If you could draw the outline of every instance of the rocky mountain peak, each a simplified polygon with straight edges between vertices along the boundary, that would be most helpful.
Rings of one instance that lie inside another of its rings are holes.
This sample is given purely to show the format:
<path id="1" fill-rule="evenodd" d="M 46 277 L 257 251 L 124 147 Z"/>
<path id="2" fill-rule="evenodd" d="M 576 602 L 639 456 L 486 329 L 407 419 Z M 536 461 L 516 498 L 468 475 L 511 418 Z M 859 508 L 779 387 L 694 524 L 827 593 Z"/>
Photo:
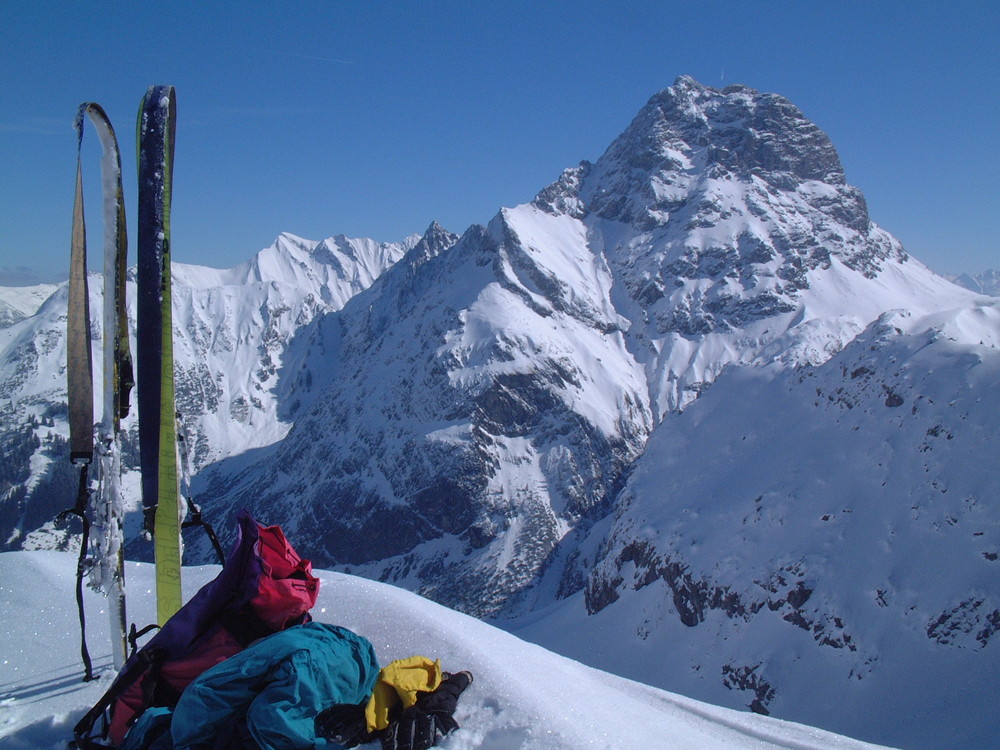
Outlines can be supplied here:
<path id="1" fill-rule="evenodd" d="M 432 221 L 414 248 L 411 254 L 425 260 L 434 257 L 458 242 L 459 236 L 447 230 L 436 221 Z"/>
<path id="2" fill-rule="evenodd" d="M 898 241 L 871 222 L 862 192 L 846 183 L 842 164 L 829 138 L 784 97 L 738 85 L 717 90 L 683 76 L 671 86 L 654 95 L 596 163 L 582 162 L 539 193 L 532 205 L 547 214 L 584 221 L 592 237 L 602 237 L 603 251 L 628 294 L 643 311 L 651 339 L 674 333 L 689 337 L 737 329 L 800 309 L 803 293 L 818 279 L 815 274 L 839 265 L 873 279 L 890 263 L 908 260 Z"/>
<path id="3" fill-rule="evenodd" d="M 820 183 L 838 192 L 837 220 L 858 231 L 866 231 L 870 222 L 862 193 L 846 185 L 842 163 L 828 136 L 784 97 L 735 84 L 720 90 L 705 86 L 684 75 L 671 86 L 654 95 L 596 163 L 582 162 L 538 194 L 534 203 L 549 212 L 568 213 L 579 218 L 589 214 L 650 229 L 664 225 L 708 179 L 759 186 L 768 191 L 794 191 L 810 183 Z"/>

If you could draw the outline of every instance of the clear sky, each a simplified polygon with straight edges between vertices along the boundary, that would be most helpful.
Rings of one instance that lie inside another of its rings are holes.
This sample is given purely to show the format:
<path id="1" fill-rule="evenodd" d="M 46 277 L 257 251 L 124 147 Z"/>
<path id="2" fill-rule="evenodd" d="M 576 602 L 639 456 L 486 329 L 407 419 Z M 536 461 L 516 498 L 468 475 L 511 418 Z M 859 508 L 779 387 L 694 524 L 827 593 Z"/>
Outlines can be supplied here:
<path id="1" fill-rule="evenodd" d="M 734 82 L 784 95 L 829 134 L 844 163 L 848 181 L 864 190 L 872 218 L 903 241 L 910 253 L 941 273 L 1000 268 L 1000 2 L 982 2 L 643 1 L 549 0 L 330 0 L 310 2 L 111 2 L 0 0 L 0 285 L 63 274 L 68 258 L 76 142 L 71 126 L 78 104 L 92 99 L 106 108 L 122 143 L 130 232 L 135 226 L 134 116 L 143 93 L 154 82 L 177 86 L 178 122 L 172 229 L 175 260 L 225 267 L 242 262 L 286 231 L 314 240 L 340 233 L 389 241 L 422 232 L 434 219 L 455 233 L 489 220 L 499 208 L 528 201 L 566 167 L 598 158 L 650 96 L 684 73 L 717 88 Z M 85 136 L 91 249 L 100 248 L 96 136 L 89 128 Z"/>

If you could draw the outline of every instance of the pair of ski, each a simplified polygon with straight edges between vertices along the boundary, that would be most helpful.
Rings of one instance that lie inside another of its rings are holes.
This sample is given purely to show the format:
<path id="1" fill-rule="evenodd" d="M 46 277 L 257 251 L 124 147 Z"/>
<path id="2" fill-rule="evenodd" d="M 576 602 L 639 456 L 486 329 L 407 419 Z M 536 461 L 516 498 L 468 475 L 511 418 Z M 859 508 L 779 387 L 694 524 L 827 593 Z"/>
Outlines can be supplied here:
<path id="1" fill-rule="evenodd" d="M 124 663 L 127 649 L 124 562 L 124 507 L 120 483 L 121 463 L 120 421 L 129 413 L 129 395 L 134 382 L 128 334 L 126 298 L 127 240 L 119 147 L 115 132 L 104 110 L 96 103 L 81 104 L 75 122 L 78 138 L 77 176 L 73 218 L 67 330 L 67 376 L 70 430 L 70 459 L 79 469 L 79 489 L 76 507 L 69 511 L 82 519 L 84 532 L 78 565 L 77 598 L 80 615 L 85 681 L 92 678 L 83 611 L 82 578 L 89 567 L 92 584 L 108 596 L 114 665 L 119 670 Z M 152 86 L 141 101 L 137 125 L 138 173 L 137 359 L 140 456 L 143 504 L 148 527 L 154 530 L 158 622 L 163 623 L 181 607 L 180 532 L 183 507 L 180 502 L 173 372 L 170 255 L 170 212 L 176 112 L 175 93 L 172 86 Z M 85 116 L 93 123 L 101 143 L 104 235 L 103 342 L 103 415 L 94 441 L 94 402 L 81 151 Z M 94 518 L 97 531 L 93 557 L 88 557 L 90 518 Z M 89 472 L 96 455 L 97 487 L 92 491 Z"/>

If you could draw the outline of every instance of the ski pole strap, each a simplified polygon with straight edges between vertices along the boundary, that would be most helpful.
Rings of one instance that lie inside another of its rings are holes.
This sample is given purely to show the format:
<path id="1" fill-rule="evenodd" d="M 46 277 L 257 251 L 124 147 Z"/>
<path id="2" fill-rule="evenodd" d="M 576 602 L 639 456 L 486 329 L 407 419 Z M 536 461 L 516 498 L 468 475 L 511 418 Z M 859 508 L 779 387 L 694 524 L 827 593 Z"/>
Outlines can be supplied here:
<path id="1" fill-rule="evenodd" d="M 225 565 L 225 556 L 223 550 L 211 524 L 204 520 L 200 506 L 194 503 L 191 499 L 185 495 L 191 520 L 186 521 L 182 524 L 182 528 L 187 528 L 197 526 L 202 527 L 205 531 L 219 560 L 221 565 Z"/>
<path id="2" fill-rule="evenodd" d="M 72 508 L 61 512 L 56 519 L 56 523 L 61 523 L 70 515 L 78 516 L 82 523 L 81 545 L 77 563 L 76 580 L 76 598 L 81 635 L 81 655 L 85 672 L 83 681 L 88 682 L 94 679 L 93 671 L 86 638 L 86 625 L 83 594 L 83 578 L 86 571 L 86 561 L 89 544 L 90 522 L 86 515 L 86 508 L 89 491 L 88 467 L 89 463 L 79 463 L 79 485 L 76 505 Z"/>
<path id="3" fill-rule="evenodd" d="M 74 740 L 70 746 L 83 749 L 113 747 L 98 741 L 94 736 L 94 727 L 99 719 L 106 718 L 100 735 L 102 739 L 107 737 L 108 731 L 107 711 L 121 692 L 129 686 L 156 660 L 162 658 L 162 654 L 154 649 L 149 655 L 145 652 L 135 659 L 131 659 L 117 676 L 108 689 L 74 727 Z"/>

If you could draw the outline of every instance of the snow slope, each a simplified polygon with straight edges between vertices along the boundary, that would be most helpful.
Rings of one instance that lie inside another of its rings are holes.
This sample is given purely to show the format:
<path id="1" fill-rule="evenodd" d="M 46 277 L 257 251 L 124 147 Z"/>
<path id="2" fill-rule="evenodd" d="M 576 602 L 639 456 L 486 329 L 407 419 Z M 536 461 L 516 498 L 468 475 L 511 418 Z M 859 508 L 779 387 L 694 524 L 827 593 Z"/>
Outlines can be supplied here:
<path id="1" fill-rule="evenodd" d="M 443 750 L 542 750 L 757 749 L 775 748 L 853 750 L 877 747 L 804 726 L 714 707 L 601 672 L 542 649 L 471 618 L 394 587 L 336 573 L 320 572 L 321 591 L 314 615 L 317 620 L 345 626 L 371 639 L 381 663 L 417 653 L 440 659 L 445 670 L 471 669 L 477 679 L 461 698 L 456 716 L 462 728 L 440 745 Z M 0 553 L 0 627 L 6 635 L 0 661 L 0 749 L 5 750 L 62 750 L 78 717 L 100 696 L 112 676 L 106 626 L 100 612 L 102 599 L 87 591 L 89 645 L 101 679 L 84 685 L 78 653 L 79 635 L 73 596 L 75 557 L 67 553 L 40 551 Z M 130 616 L 145 624 L 153 616 L 152 566 L 132 563 L 127 568 Z M 217 573 L 217 565 L 184 569 L 185 590 L 188 596 Z"/>
<path id="2" fill-rule="evenodd" d="M 614 517 L 582 546 L 585 592 L 509 627 L 522 636 L 598 667 L 721 705 L 742 705 L 877 742 L 926 749 L 989 747 L 1000 735 L 996 707 L 1000 701 L 1000 527 L 997 504 L 1000 488 L 996 462 L 1000 431 L 1000 309 L 987 305 L 920 317 L 897 311 L 883 316 L 825 364 L 775 373 L 759 368 L 726 372 L 683 413 L 671 415 L 653 434 L 619 500 Z M 607 652 L 591 648 L 594 643 L 617 644 Z"/>
<path id="3" fill-rule="evenodd" d="M 41 284 L 27 287 L 0 287 L 0 328 L 4 328 L 33 315 L 47 298 L 61 285 L 55 284 Z"/>
<path id="4" fill-rule="evenodd" d="M 406 256 L 337 312 L 318 319 L 301 346 L 304 377 L 290 370 L 287 393 L 310 395 L 285 437 L 255 461 L 220 462 L 202 475 L 196 489 L 214 512 L 233 517 L 239 508 L 279 511 L 314 561 L 405 586 L 443 603 L 483 617 L 515 616 L 580 590 L 589 572 L 577 542 L 614 510 L 618 493 L 655 427 L 694 402 L 727 368 L 764 368 L 768 372 L 823 363 L 889 309 L 903 308 L 917 315 L 978 304 L 980 298 L 931 273 L 870 219 L 861 191 L 848 184 L 832 142 L 786 99 L 737 86 L 718 91 L 684 78 L 653 97 L 598 161 L 568 170 L 530 203 L 502 210 L 484 227 L 476 226 L 434 255 Z"/>

